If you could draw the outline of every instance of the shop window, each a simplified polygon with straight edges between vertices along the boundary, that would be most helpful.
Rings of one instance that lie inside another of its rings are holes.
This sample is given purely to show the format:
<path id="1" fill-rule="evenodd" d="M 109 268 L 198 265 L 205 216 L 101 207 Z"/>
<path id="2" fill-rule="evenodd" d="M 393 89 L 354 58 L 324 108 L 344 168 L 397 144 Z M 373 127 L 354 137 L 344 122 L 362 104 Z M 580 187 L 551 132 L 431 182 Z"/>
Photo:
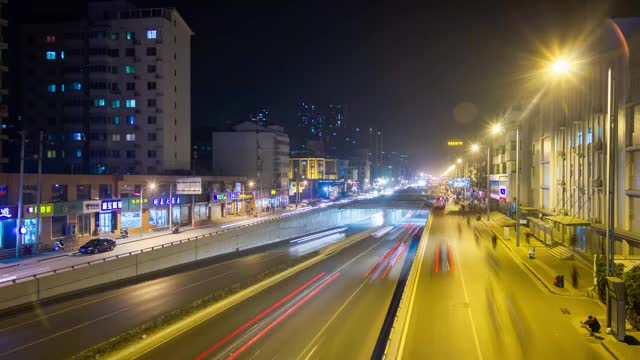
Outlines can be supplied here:
<path id="1" fill-rule="evenodd" d="M 91 185 L 89 184 L 80 184 L 76 185 L 76 200 L 91 200 Z"/>
<path id="2" fill-rule="evenodd" d="M 53 239 L 58 238 L 64 237 L 66 234 L 67 220 L 67 216 L 52 216 L 51 219 L 51 236 Z"/>
<path id="3" fill-rule="evenodd" d="M 112 197 L 112 185 L 110 184 L 99 184 L 99 198 L 102 199 L 111 199 Z"/>
<path id="4" fill-rule="evenodd" d="M 64 184 L 54 184 L 52 185 L 51 186 L 51 202 L 61 202 L 68 201 L 68 185 Z"/>

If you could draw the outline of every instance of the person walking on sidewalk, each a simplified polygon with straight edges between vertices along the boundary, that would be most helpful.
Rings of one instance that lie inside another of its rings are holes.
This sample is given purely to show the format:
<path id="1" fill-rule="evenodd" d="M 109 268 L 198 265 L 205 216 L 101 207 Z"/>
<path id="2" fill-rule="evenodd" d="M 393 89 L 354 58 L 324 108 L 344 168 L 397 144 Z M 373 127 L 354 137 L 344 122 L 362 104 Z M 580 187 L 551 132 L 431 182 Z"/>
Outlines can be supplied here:
<path id="1" fill-rule="evenodd" d="M 579 274 L 577 270 L 575 263 L 573 266 L 572 264 L 572 269 L 571 273 L 572 283 L 573 287 L 577 289 L 578 287 Z"/>

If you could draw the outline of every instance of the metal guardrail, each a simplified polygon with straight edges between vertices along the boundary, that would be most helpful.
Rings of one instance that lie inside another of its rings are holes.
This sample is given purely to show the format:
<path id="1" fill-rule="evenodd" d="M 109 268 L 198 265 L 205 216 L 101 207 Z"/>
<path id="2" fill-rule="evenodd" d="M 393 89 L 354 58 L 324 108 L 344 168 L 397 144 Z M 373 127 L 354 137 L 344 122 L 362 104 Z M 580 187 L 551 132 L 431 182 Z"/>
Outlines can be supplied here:
<path id="1" fill-rule="evenodd" d="M 267 222 L 272 221 L 299 214 L 301 212 L 292 212 L 284 214 L 266 219 L 236 226 L 230 224 L 228 229 L 223 229 L 209 233 L 170 242 L 145 248 L 135 250 L 125 253 L 118 254 L 98 259 L 88 261 L 81 263 L 36 273 L 30 275 L 19 277 L 11 277 L 7 279 L 0 280 L 0 287 L 8 286 L 25 281 L 39 278 L 84 267 L 117 259 L 166 247 L 188 242 L 241 228 L 244 228 Z M 323 209 L 319 207 L 310 209 L 304 212 Z"/>

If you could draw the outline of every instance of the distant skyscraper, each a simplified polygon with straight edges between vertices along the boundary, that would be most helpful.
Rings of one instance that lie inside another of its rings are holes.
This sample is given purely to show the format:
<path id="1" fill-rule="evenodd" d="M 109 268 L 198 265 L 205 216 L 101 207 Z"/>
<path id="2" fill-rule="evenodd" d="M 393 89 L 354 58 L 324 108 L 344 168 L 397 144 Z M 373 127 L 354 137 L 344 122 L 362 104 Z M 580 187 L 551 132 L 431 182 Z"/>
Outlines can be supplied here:
<path id="1" fill-rule="evenodd" d="M 269 112 L 266 108 L 262 108 L 257 111 L 251 114 L 250 117 L 250 121 L 260 126 L 266 126 L 271 125 L 269 117 Z"/>
<path id="2" fill-rule="evenodd" d="M 345 150 L 344 143 L 345 128 L 346 128 L 344 112 L 344 107 L 341 105 L 334 105 L 332 104 L 328 106 L 328 110 L 326 120 L 324 123 L 324 135 L 322 139 L 328 154 L 333 156 L 344 155 Z"/>
<path id="3" fill-rule="evenodd" d="M 316 105 L 303 102 L 298 103 L 298 110 L 294 140 L 294 149 L 301 151 L 306 151 L 308 141 L 318 141 L 323 144 L 324 144 L 323 138 L 324 134 L 325 115 L 320 111 Z"/>

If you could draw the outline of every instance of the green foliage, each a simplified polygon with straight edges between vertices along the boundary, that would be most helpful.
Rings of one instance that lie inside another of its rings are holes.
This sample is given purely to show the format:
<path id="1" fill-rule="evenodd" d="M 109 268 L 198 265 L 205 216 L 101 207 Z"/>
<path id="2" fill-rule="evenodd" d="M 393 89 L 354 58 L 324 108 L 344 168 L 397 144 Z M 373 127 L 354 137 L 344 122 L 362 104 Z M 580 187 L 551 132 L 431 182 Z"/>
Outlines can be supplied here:
<path id="1" fill-rule="evenodd" d="M 596 255 L 596 268 L 597 288 L 599 297 L 602 302 L 606 302 L 606 294 L 607 286 L 606 279 L 607 275 L 606 270 L 606 263 L 605 256 L 601 255 Z M 622 278 L 624 270 L 624 264 L 615 264 L 614 276 L 617 277 Z"/>
<path id="2" fill-rule="evenodd" d="M 623 279 L 625 283 L 627 299 L 626 300 L 626 311 L 628 320 L 632 323 L 635 328 L 640 328 L 640 266 L 636 266 L 625 273 Z"/>

